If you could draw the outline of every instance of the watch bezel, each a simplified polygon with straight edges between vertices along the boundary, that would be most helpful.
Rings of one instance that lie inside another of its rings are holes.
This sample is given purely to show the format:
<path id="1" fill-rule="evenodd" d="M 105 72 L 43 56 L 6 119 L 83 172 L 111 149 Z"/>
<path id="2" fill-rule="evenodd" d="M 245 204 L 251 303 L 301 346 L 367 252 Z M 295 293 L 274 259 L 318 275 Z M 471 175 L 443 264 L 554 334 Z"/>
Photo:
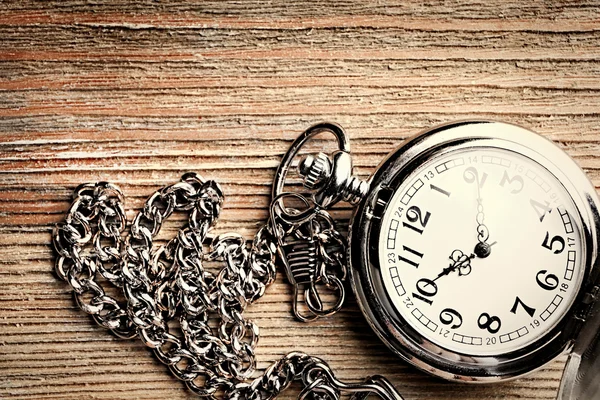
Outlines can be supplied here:
<path id="1" fill-rule="evenodd" d="M 351 222 L 349 238 L 349 259 L 352 287 L 360 307 L 370 325 L 386 345 L 395 353 L 421 370 L 446 379 L 467 382 L 496 382 L 515 378 L 539 368 L 569 348 L 582 324 L 581 312 L 585 295 L 598 280 L 600 269 L 597 257 L 599 231 L 598 198 L 593 186 L 575 161 L 553 143 L 532 131 L 515 125 L 489 121 L 464 121 L 439 126 L 425 131 L 407 140 L 381 163 L 369 180 L 371 190 L 355 211 Z M 467 356 L 444 348 L 426 339 L 394 312 L 394 307 L 389 300 L 378 270 L 378 243 L 379 225 L 385 212 L 385 199 L 380 198 L 387 188 L 406 177 L 425 160 L 442 152 L 461 148 L 486 147 L 509 149 L 521 153 L 542 165 L 562 183 L 576 206 L 581 221 L 585 258 L 583 280 L 574 302 L 557 325 L 547 333 L 534 342 L 518 350 L 495 356 Z"/>

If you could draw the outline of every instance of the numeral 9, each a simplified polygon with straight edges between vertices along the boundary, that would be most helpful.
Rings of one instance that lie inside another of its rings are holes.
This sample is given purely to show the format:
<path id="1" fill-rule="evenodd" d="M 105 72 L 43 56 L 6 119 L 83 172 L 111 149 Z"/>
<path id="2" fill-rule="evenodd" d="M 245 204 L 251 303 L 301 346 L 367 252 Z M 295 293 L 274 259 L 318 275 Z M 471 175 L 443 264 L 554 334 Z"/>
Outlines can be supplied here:
<path id="1" fill-rule="evenodd" d="M 449 308 L 445 308 L 447 309 L 442 310 L 439 317 L 440 321 L 445 325 L 453 324 L 450 329 L 455 329 L 459 328 L 462 324 L 463 320 L 461 315 L 456 310 Z"/>

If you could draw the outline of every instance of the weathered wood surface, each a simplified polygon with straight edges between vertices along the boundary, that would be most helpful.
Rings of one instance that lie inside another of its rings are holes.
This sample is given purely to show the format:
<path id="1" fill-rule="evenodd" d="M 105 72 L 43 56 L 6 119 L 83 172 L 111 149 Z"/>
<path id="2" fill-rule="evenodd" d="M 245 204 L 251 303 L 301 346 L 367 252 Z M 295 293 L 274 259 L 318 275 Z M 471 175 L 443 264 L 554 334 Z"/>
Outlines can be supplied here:
<path id="1" fill-rule="evenodd" d="M 441 3 L 416 1 L 248 2 L 94 2 L 25 0 L 0 3 L 0 398 L 45 399 L 194 398 L 140 343 L 114 338 L 75 308 L 68 286 L 54 277 L 50 231 L 68 207 L 71 189 L 83 181 L 109 180 L 121 185 L 129 200 L 127 207 L 130 217 L 152 191 L 191 170 L 221 181 L 228 196 L 219 231 L 237 230 L 249 238 L 265 220 L 270 184 L 277 162 L 295 135 L 318 120 L 339 121 L 351 135 L 358 173 L 366 177 L 381 158 L 407 136 L 439 122 L 475 117 L 507 120 L 527 126 L 558 142 L 586 170 L 597 187 L 600 183 L 600 4 L 593 1 L 528 2 L 516 0 L 488 2 L 449 1 Z M 556 394 L 564 358 L 523 379 L 496 386 L 468 386 L 446 383 L 426 376 L 390 355 L 369 330 L 352 299 L 338 315 L 307 326 L 292 319 L 289 312 L 290 288 L 280 279 L 247 314 L 258 322 L 262 335 L 258 350 L 260 368 L 295 348 L 327 359 L 341 379 L 355 380 L 375 372 L 388 375 L 408 399 L 552 399 Z M 178 215 L 166 224 L 165 237 L 173 234 L 183 219 Z M 350 209 L 340 207 L 335 216 L 346 218 Z"/>

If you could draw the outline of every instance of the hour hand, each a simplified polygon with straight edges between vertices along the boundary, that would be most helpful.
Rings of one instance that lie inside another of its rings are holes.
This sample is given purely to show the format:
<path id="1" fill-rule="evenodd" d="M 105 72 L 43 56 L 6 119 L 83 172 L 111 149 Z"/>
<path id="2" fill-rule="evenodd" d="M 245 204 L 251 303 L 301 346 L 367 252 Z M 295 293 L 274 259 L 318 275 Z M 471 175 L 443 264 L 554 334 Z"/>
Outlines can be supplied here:
<path id="1" fill-rule="evenodd" d="M 459 276 L 469 275 L 471 271 L 470 261 L 475 257 L 475 253 L 468 256 L 464 254 L 461 250 L 454 250 L 449 258 L 451 261 L 450 265 L 442 270 L 434 280 L 434 281 L 455 271 L 458 270 Z"/>
<path id="2" fill-rule="evenodd" d="M 438 280 L 440 278 L 444 276 L 448 275 L 456 269 L 455 264 L 450 264 L 450 265 L 442 270 L 443 271 L 439 273 L 436 278 L 433 279 L 434 282 Z"/>

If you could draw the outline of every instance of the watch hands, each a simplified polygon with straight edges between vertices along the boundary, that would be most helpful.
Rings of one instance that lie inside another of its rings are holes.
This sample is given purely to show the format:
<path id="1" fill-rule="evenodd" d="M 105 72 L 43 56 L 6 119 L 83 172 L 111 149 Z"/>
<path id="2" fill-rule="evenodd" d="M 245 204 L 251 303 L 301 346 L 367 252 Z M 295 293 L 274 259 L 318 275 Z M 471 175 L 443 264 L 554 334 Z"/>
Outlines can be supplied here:
<path id="1" fill-rule="evenodd" d="M 434 282 L 440 278 L 458 270 L 459 276 L 469 275 L 471 271 L 470 261 L 477 256 L 473 253 L 467 256 L 460 250 L 454 250 L 449 258 L 452 262 L 449 266 L 443 269 L 433 280 Z"/>
<path id="2" fill-rule="evenodd" d="M 442 270 L 433 281 L 434 282 L 444 276 L 446 276 L 453 272 L 458 270 L 458 276 L 464 276 L 469 275 L 472 269 L 470 261 L 476 257 L 483 258 L 490 254 L 490 248 L 497 243 L 496 241 L 489 244 L 480 242 L 475 247 L 474 252 L 469 255 L 464 254 L 461 250 L 454 250 L 451 254 L 449 258 L 451 261 L 450 265 Z M 486 255 L 480 255 L 482 251 L 487 251 Z"/>

